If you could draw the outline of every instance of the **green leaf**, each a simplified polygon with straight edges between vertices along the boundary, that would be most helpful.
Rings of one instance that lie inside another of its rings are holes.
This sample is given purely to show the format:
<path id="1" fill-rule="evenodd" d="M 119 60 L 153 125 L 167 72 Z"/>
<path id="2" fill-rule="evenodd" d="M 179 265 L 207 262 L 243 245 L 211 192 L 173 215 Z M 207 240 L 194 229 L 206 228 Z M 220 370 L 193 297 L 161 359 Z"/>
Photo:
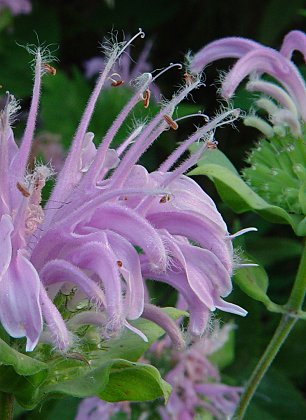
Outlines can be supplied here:
<path id="1" fill-rule="evenodd" d="M 48 385 L 41 388 L 42 398 L 48 394 L 52 397 L 62 395 L 84 398 L 91 396 L 97 396 L 105 400 L 113 402 L 125 400 L 132 401 L 143 401 L 155 399 L 163 396 L 166 400 L 170 394 L 171 388 L 161 377 L 158 371 L 155 367 L 138 363 L 131 362 L 126 360 L 116 359 L 104 363 L 99 367 L 95 369 L 87 368 L 87 373 L 80 376 L 74 379 Z"/>
<path id="2" fill-rule="evenodd" d="M 161 377 L 159 373 L 153 366 L 135 363 L 156 339 L 164 334 L 164 330 L 152 322 L 143 319 L 132 322 L 134 326 L 142 331 L 148 337 L 148 342 L 144 342 L 138 335 L 126 329 L 119 337 L 101 342 L 96 350 L 82 351 L 81 358 L 75 358 L 63 355 L 51 353 L 51 358 L 44 363 L 40 362 L 42 367 L 47 368 L 48 377 L 43 370 L 43 375 L 27 379 L 27 384 L 22 377 L 16 375 L 12 382 L 10 370 L 2 374 L 0 365 L 0 385 L 8 382 L 12 383 L 12 391 L 15 395 L 18 403 L 23 407 L 30 409 L 46 399 L 67 396 L 82 398 L 95 395 L 110 401 L 119 401 L 123 394 L 125 400 L 129 398 L 133 401 L 141 401 L 163 397 L 167 399 L 171 388 Z M 171 308 L 165 308 L 162 310 L 174 319 L 184 316 L 186 312 Z M 39 346 L 36 352 L 41 355 L 43 354 L 43 346 Z"/>
<path id="3" fill-rule="evenodd" d="M 267 274 L 262 267 L 258 266 L 259 267 L 249 267 L 241 268 L 235 273 L 234 278 L 235 283 L 243 290 L 246 294 L 254 299 L 263 303 L 267 306 L 273 304 L 269 298 L 266 293 L 268 287 L 269 281 Z"/>
<path id="4" fill-rule="evenodd" d="M 166 402 L 171 392 L 171 386 L 161 378 L 159 371 L 155 367 L 148 365 L 134 364 L 132 368 L 127 368 L 111 373 L 109 381 L 104 391 L 99 396 L 104 400 L 111 402 L 116 402 L 125 400 L 132 401 L 146 401 L 155 399 L 159 397 L 164 397 Z"/>
<path id="5" fill-rule="evenodd" d="M 48 374 L 48 365 L 38 360 L 20 353 L 12 348 L 6 343 L 0 339 L 0 391 L 12 393 L 14 394 L 17 400 L 23 401 L 26 408 L 31 408 L 32 404 L 32 400 L 37 395 L 38 389 L 45 380 Z"/>
<path id="6" fill-rule="evenodd" d="M 306 232 L 306 222 L 303 222 L 302 216 L 295 215 L 291 215 L 281 208 L 270 204 L 264 200 L 249 187 L 243 180 L 225 156 L 218 150 L 218 154 L 214 154 L 213 156 L 199 162 L 200 166 L 191 171 L 188 175 L 206 175 L 214 182 L 219 194 L 225 203 L 229 205 L 235 212 L 240 213 L 253 210 L 269 221 L 275 223 L 290 224 L 297 235 L 304 235 Z M 215 163 L 210 163 L 213 158 Z M 206 155 L 212 155 L 210 153 Z"/>
<path id="7" fill-rule="evenodd" d="M 0 367 L 2 368 L 5 366 L 11 366 L 18 375 L 27 376 L 35 375 L 35 374 L 48 369 L 48 366 L 44 363 L 40 361 L 36 360 L 31 357 L 25 355 L 15 350 L 2 340 L 0 338 Z"/>

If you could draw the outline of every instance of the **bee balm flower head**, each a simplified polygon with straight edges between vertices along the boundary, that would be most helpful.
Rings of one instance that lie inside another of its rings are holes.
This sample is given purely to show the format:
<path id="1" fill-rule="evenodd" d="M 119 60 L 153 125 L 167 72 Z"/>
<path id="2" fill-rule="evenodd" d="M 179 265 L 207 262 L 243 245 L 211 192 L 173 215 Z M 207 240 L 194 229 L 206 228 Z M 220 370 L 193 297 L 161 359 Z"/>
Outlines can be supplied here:
<path id="1" fill-rule="evenodd" d="M 52 172 L 47 166 L 39 165 L 29 174 L 27 168 L 36 121 L 42 75 L 55 73 L 39 47 L 36 52 L 33 96 L 26 128 L 20 146 L 16 145 L 10 125 L 10 118 L 15 102 L 11 95 L 1 115 L 0 172 L 0 234 L 2 241 L 0 260 L 0 321 L 11 337 L 27 337 L 26 351 L 33 350 L 41 338 L 50 342 L 63 352 L 73 344 L 68 328 L 74 332 L 83 324 L 96 325 L 104 337 L 119 332 L 126 326 L 146 339 L 142 332 L 135 329 L 129 321 L 143 316 L 160 324 L 169 334 L 178 346 L 181 342 L 178 328 L 160 309 L 151 305 L 146 294 L 145 281 L 151 279 L 171 284 L 185 298 L 191 314 L 190 331 L 200 336 L 205 329 L 210 312 L 217 308 L 242 315 L 247 314 L 243 309 L 222 299 L 232 291 L 231 276 L 233 268 L 232 238 L 228 233 L 226 225 L 212 200 L 194 181 L 183 175 L 208 147 L 208 140 L 218 126 L 236 119 L 240 111 L 231 110 L 217 117 L 198 129 L 170 155 L 157 171 L 150 173 L 137 162 L 146 150 L 164 131 L 177 125 L 172 116 L 175 107 L 194 89 L 202 85 L 198 77 L 181 88 L 147 124 L 137 127 L 116 150 L 110 148 L 113 138 L 137 103 L 144 100 L 152 82 L 158 78 L 146 72 L 135 82 L 135 92 L 103 137 L 97 150 L 93 142 L 93 134 L 87 131 L 101 89 L 113 74 L 113 66 L 130 43 L 143 34 L 141 30 L 130 42 L 117 44 L 107 49 L 107 60 L 89 100 L 75 135 L 67 158 L 58 176 L 50 198 L 43 209 L 41 202 L 41 191 Z M 52 300 L 63 290 L 70 292 L 69 305 L 74 310 L 64 319 Z M 172 167 L 193 142 L 202 140 L 200 150 L 178 166 Z M 84 306 L 81 312 L 79 302 Z"/>

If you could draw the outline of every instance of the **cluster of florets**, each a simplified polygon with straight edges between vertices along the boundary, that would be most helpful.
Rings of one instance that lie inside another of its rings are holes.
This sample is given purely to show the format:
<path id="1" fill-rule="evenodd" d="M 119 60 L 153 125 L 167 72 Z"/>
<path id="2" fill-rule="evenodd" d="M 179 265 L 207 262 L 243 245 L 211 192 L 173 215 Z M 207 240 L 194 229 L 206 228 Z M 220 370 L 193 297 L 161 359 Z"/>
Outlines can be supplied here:
<path id="1" fill-rule="evenodd" d="M 223 300 L 232 290 L 231 276 L 234 268 L 232 239 L 222 218 L 211 198 L 192 180 L 183 174 L 211 147 L 213 134 L 218 126 L 232 122 L 239 116 L 239 110 L 229 110 L 205 123 L 177 148 L 155 172 L 150 173 L 137 162 L 150 145 L 167 129 L 178 129 L 178 123 L 172 116 L 176 107 L 192 90 L 202 86 L 200 77 L 185 78 L 185 83 L 148 123 L 138 126 L 116 150 L 110 146 L 119 129 L 138 102 L 142 101 L 145 108 L 149 106 L 151 85 L 165 70 L 154 76 L 146 72 L 137 79 L 132 97 L 116 118 L 97 148 L 88 127 L 98 98 L 104 84 L 111 79 L 115 88 L 120 88 L 120 78 L 114 80 L 113 67 L 121 55 L 136 37 L 145 35 L 141 31 L 127 43 L 113 46 L 108 52 L 108 57 L 87 105 L 75 135 L 67 158 L 59 174 L 51 195 L 43 209 L 41 205 L 41 191 L 51 172 L 46 166 L 37 166 L 30 176 L 27 170 L 37 116 L 42 75 L 56 75 L 56 70 L 47 61 L 48 53 L 45 48 L 36 50 L 34 67 L 35 75 L 32 100 L 27 125 L 19 148 L 15 143 L 9 121 L 11 99 L 2 112 L 0 156 L 0 234 L 3 239 L 0 259 L 0 319 L 3 326 L 12 337 L 27 337 L 26 351 L 32 351 L 40 341 L 49 342 L 62 351 L 67 351 L 74 343 L 67 326 L 75 333 L 83 324 L 96 326 L 104 338 L 119 333 L 126 326 L 146 340 L 145 335 L 129 322 L 142 316 L 160 324 L 179 346 L 182 340 L 176 324 L 156 306 L 151 305 L 146 288 L 146 279 L 164 282 L 175 288 L 185 299 L 190 313 L 189 332 L 194 335 L 203 335 L 212 310 L 219 309 L 242 315 L 246 314 L 245 310 Z M 63 291 L 68 292 L 69 307 L 73 309 L 64 319 L 53 300 Z M 198 151 L 178 166 L 177 162 L 195 141 L 201 141 Z"/>

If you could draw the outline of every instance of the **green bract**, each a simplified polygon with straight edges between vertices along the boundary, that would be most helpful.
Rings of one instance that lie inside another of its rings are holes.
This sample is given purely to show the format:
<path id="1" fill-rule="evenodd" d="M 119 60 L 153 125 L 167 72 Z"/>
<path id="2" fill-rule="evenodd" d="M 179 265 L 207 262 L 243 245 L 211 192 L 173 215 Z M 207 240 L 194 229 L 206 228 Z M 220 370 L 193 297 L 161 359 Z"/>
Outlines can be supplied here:
<path id="1" fill-rule="evenodd" d="M 276 205 L 274 201 L 268 201 L 248 185 L 239 174 L 235 168 L 222 152 L 218 150 L 210 150 L 210 153 L 206 153 L 203 158 L 199 161 L 197 167 L 188 174 L 191 175 L 207 175 L 214 183 L 223 201 L 229 205 L 235 212 L 240 213 L 253 210 L 269 221 L 275 223 L 290 224 L 297 236 L 304 236 L 306 233 L 306 219 L 305 214 L 289 213 L 287 206 Z M 300 206 L 305 210 L 305 181 L 299 180 L 296 174 L 296 183 L 300 183 L 298 193 Z M 277 179 L 277 175 L 268 177 L 268 170 L 266 169 L 265 185 L 275 184 L 274 178 Z M 286 188 L 283 178 L 288 178 L 289 174 L 284 175 L 284 171 L 279 171 L 280 179 L 278 184 L 283 185 L 285 190 Z M 254 170 L 253 180 L 260 175 L 263 180 L 262 163 L 258 172 Z M 256 155 L 257 159 L 261 156 L 260 151 L 257 150 Z M 300 165 L 295 168 L 300 175 Z M 271 162 L 271 171 L 273 167 L 273 162 Z M 247 175 L 253 170 L 249 169 Z M 268 150 L 270 146 L 264 148 Z M 297 161 L 297 166 L 301 163 Z M 304 147 L 304 154 L 305 152 L 305 144 Z"/>
<path id="2" fill-rule="evenodd" d="M 274 136 L 268 140 L 264 139 L 260 140 L 257 145 L 251 152 L 247 161 L 250 167 L 243 169 L 243 176 L 250 187 L 268 202 L 284 209 L 290 214 L 305 215 L 306 211 L 306 146 L 303 138 L 295 138 L 290 135 L 283 137 Z"/>

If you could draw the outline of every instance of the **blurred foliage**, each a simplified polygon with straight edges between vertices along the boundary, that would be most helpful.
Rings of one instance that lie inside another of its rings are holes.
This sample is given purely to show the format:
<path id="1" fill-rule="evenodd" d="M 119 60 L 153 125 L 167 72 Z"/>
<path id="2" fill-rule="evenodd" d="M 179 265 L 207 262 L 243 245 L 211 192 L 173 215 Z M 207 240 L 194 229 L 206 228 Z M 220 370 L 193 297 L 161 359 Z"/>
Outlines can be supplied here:
<path id="1" fill-rule="evenodd" d="M 135 33 L 140 26 L 154 42 L 151 58 L 153 68 L 159 68 L 181 59 L 189 49 L 195 51 L 214 39 L 232 35 L 250 37 L 276 48 L 280 43 L 283 36 L 290 29 L 305 29 L 305 2 L 301 0 L 262 0 L 252 3 L 239 0 L 235 2 L 204 0 L 157 0 L 146 4 L 141 0 L 115 0 L 112 5 L 101 0 L 74 0 L 67 2 L 59 0 L 33 0 L 33 13 L 12 17 L 7 10 L 0 11 L 0 57 L 1 61 L 0 80 L 3 92 L 8 90 L 21 100 L 22 110 L 15 128 L 20 135 L 29 101 L 32 84 L 32 75 L 28 64 L 31 58 L 21 45 L 42 43 L 51 44 L 51 49 L 58 58 L 56 77 L 46 77 L 43 86 L 41 111 L 38 130 L 46 130 L 61 135 L 64 146 L 68 147 L 92 88 L 92 81 L 85 80 L 83 64 L 85 60 L 99 54 L 98 43 L 114 28 L 127 34 Z M 256 226 L 260 232 L 250 234 L 236 241 L 237 246 L 244 249 L 265 268 L 269 276 L 269 296 L 274 302 L 282 304 L 290 291 L 302 246 L 288 225 L 272 225 L 255 214 L 245 213 L 238 218 L 229 208 L 219 202 L 219 206 L 231 231 L 247 226 Z M 305 418 L 306 407 L 302 394 L 306 392 L 305 358 L 305 341 L 306 325 L 300 321 L 276 359 L 274 364 L 258 391 L 248 413 L 248 420 Z M 235 384 L 243 384 L 263 351 L 274 331 L 279 315 L 268 313 L 265 307 L 236 287 L 230 299 L 247 309 L 250 314 L 245 318 L 235 317 L 236 331 L 234 362 L 226 368 L 225 373 Z M 118 90 L 105 89 L 99 102 L 90 129 L 96 133 L 96 141 L 100 140 L 131 93 L 127 88 Z M 226 128 L 217 134 L 220 148 L 238 169 L 242 167 L 246 151 L 255 140 L 257 133 L 253 130 L 240 126 L 238 131 Z M 204 108 L 209 115 L 213 114 L 219 106 L 216 96 L 217 68 L 226 69 L 231 62 L 227 60 L 206 70 L 206 88 L 194 93 L 188 106 L 180 108 L 180 116 Z M 20 409 L 15 415 L 20 419 L 74 419 L 78 400 L 70 397 L 59 401 L 50 400 L 32 414 L 26 414 Z M 182 124 L 176 138 L 173 132 L 165 133 L 161 141 L 147 153 L 145 163 L 149 169 L 155 169 L 160 161 L 173 149 L 175 142 L 184 139 L 188 132 L 188 124 Z M 181 76 L 171 72 L 161 79 L 159 85 L 164 95 L 170 97 L 174 89 L 181 81 Z M 154 283 L 155 300 L 165 305 L 174 303 L 173 292 Z M 236 103 L 243 108 L 249 108 L 252 95 L 241 90 Z M 196 178 L 214 198 L 220 201 L 213 184 L 202 177 Z M 130 119 L 115 140 L 119 142 L 127 135 L 132 123 Z M 223 313 L 215 315 L 223 322 L 234 318 Z M 262 274 L 260 284 L 264 293 L 267 286 L 266 276 Z M 137 40 L 133 54 L 134 60 L 142 47 Z M 143 119 L 147 114 L 140 106 L 136 118 Z M 149 112 L 152 116 L 159 107 L 152 103 Z M 232 349 L 226 356 L 232 360 Z M 5 341 L 5 335 L 0 332 L 0 338 Z"/>

